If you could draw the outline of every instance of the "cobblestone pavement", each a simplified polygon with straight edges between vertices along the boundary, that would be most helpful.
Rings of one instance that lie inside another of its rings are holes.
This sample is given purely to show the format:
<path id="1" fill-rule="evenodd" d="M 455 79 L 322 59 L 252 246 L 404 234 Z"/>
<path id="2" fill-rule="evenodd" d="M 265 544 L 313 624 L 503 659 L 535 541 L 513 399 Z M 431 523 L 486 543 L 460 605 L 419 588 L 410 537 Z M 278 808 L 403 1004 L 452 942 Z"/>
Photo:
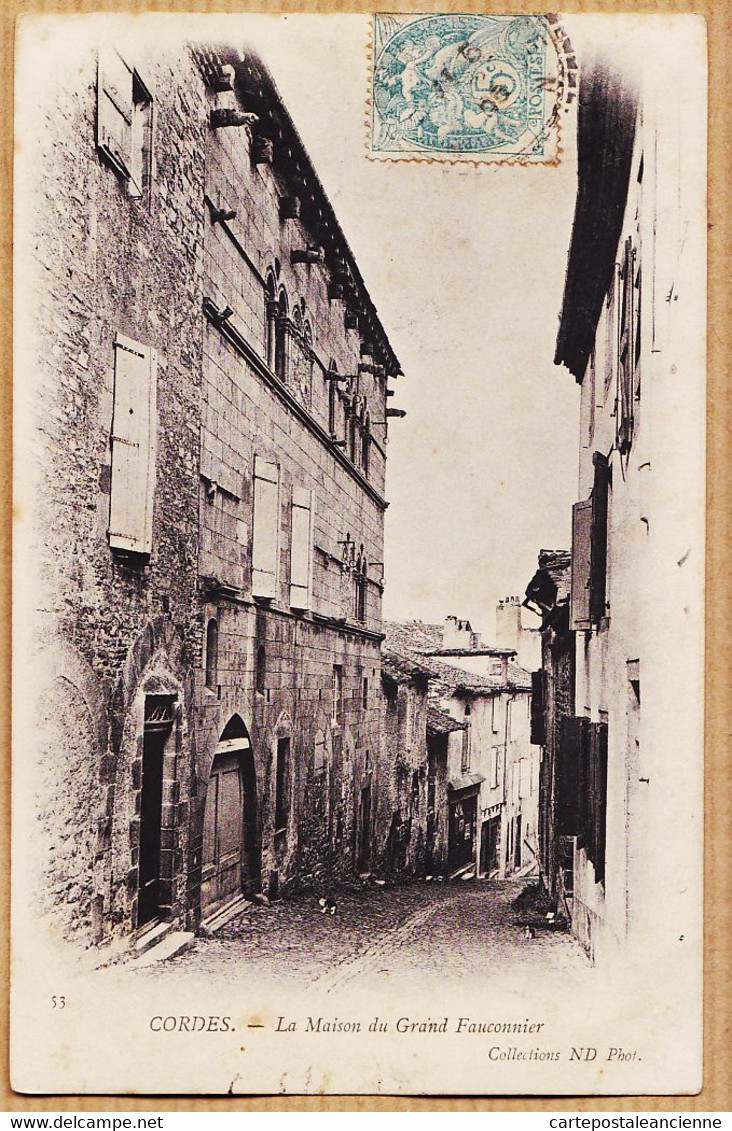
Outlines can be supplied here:
<path id="1" fill-rule="evenodd" d="M 568 975 L 581 981 L 591 969 L 577 942 L 565 932 L 538 931 L 536 938 L 526 939 L 520 913 L 511 906 L 527 881 L 461 881 L 440 883 L 420 881 L 405 885 L 380 887 L 368 883 L 333 893 L 338 908 L 333 916 L 321 913 L 317 895 L 302 895 L 265 907 L 253 905 L 210 939 L 199 938 L 192 950 L 165 963 L 166 969 L 197 977 L 239 975 L 302 987 L 310 985 L 326 991 L 356 983 L 366 974 L 371 982 L 397 974 L 415 981 L 443 970 L 458 980 L 479 969 L 500 968 L 502 984 L 521 983 L 527 976 Z"/>

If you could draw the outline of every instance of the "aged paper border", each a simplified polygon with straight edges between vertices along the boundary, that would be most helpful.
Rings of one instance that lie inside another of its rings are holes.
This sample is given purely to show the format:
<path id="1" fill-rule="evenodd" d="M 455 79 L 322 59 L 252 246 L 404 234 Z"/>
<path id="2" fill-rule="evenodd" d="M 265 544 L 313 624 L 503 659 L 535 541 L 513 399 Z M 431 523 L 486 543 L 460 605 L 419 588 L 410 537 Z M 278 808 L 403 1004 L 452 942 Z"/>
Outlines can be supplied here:
<path id="1" fill-rule="evenodd" d="M 551 7 L 565 14 L 589 11 L 624 14 L 696 12 L 707 18 L 709 45 L 709 195 L 707 447 L 707 544 L 705 786 L 705 863 L 704 1087 L 697 1097 L 669 1097 L 443 1098 L 339 1096 L 225 1098 L 24 1096 L 10 1090 L 8 1068 L 10 753 L 10 578 L 12 487 L 12 202 L 14 31 L 16 16 L 27 13 L 156 12 L 371 12 L 386 6 L 373 0 L 206 0 L 4 0 L 0 12 L 3 69 L 0 78 L 0 122 L 4 142 L 0 167 L 0 231 L 2 235 L 2 292 L 0 300 L 0 366 L 2 398 L 0 417 L 0 652 L 2 671 L 0 680 L 0 855 L 2 862 L 0 893 L 0 975 L 4 992 L 0 1012 L 2 1110 L 19 1112 L 68 1111 L 238 1111 L 545 1111 L 670 1111 L 729 1112 L 732 1106 L 732 981 L 728 974 L 732 961 L 732 781 L 725 775 L 732 723 L 729 671 L 732 667 L 729 624 L 732 610 L 727 561 L 732 550 L 732 383 L 729 379 L 732 306 L 726 280 L 732 248 L 727 192 L 732 138 L 729 121 L 732 54 L 725 48 L 732 36 L 732 5 L 722 0 L 572 0 L 552 5 L 525 0 L 399 0 L 399 10 L 423 13 L 438 11 L 540 13 Z"/>

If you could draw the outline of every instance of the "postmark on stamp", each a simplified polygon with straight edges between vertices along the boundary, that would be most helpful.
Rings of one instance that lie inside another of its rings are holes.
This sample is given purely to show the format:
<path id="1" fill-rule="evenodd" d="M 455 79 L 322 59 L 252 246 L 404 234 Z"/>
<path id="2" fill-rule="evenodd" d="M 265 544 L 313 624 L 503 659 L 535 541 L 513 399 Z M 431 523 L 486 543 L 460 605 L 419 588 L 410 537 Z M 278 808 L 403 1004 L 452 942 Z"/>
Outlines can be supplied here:
<path id="1" fill-rule="evenodd" d="M 571 47 L 554 16 L 461 14 L 405 15 L 376 13 L 373 24 L 373 49 L 369 112 L 369 155 L 376 158 L 535 164 L 554 164 L 559 160 L 562 112 L 575 97 L 576 69 Z"/>

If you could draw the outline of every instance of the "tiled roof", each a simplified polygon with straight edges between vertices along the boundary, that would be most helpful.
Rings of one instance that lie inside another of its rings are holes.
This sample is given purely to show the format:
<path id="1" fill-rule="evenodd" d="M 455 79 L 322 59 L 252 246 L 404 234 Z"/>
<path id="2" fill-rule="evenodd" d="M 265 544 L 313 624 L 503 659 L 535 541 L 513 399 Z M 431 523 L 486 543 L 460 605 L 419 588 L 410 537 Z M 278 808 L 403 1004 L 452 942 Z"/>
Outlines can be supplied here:
<path id="1" fill-rule="evenodd" d="M 383 676 L 397 683 L 407 683 L 416 680 L 426 681 L 434 675 L 433 670 L 420 663 L 413 658 L 391 650 L 383 650 L 382 655 L 382 661 L 381 668 Z"/>
<path id="2" fill-rule="evenodd" d="M 480 647 L 476 648 L 444 648 L 433 650 L 426 650 L 422 654 L 429 656 L 452 656 L 456 657 L 461 656 L 514 656 L 517 654 L 515 649 L 508 648 L 488 647 Z"/>
<path id="3" fill-rule="evenodd" d="M 431 703 L 428 707 L 427 726 L 428 733 L 445 735 L 457 731 L 466 729 L 466 724 L 455 719 L 445 711 Z"/>
<path id="4" fill-rule="evenodd" d="M 508 667 L 508 681 L 511 690 L 525 690 L 530 691 L 532 688 L 531 674 L 517 663 L 509 660 Z"/>
<path id="5" fill-rule="evenodd" d="M 441 639 L 442 625 L 426 625 L 420 621 L 398 622 L 386 621 L 383 626 L 387 649 L 397 649 L 401 655 L 407 654 L 419 660 L 424 656 L 429 656 L 429 666 L 432 670 L 431 691 L 439 698 L 449 697 L 453 695 L 483 695 L 502 690 L 531 690 L 531 675 L 512 660 L 508 662 L 508 681 L 501 676 L 493 676 L 474 673 L 461 669 L 440 659 L 434 641 L 436 633 Z M 449 650 L 447 654 L 470 655 L 470 651 Z"/>
<path id="6" fill-rule="evenodd" d="M 386 645 L 402 652 L 419 653 L 424 654 L 430 651 L 437 651 L 442 647 L 443 633 L 443 625 L 427 624 L 420 621 L 385 621 L 383 627 L 386 637 Z"/>

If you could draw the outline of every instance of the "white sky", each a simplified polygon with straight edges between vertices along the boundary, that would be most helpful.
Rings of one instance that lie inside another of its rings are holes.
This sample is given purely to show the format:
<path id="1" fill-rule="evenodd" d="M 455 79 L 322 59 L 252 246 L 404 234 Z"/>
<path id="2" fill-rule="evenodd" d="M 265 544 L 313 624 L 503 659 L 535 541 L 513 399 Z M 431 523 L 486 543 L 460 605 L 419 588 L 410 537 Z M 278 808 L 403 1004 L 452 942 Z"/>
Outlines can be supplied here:
<path id="1" fill-rule="evenodd" d="M 542 547 L 565 548 L 569 546 L 571 506 L 576 492 L 579 390 L 570 374 L 552 364 L 575 197 L 574 115 L 564 117 L 566 160 L 560 168 L 457 167 L 435 164 L 386 164 L 365 157 L 366 44 L 369 31 L 368 16 L 295 16 L 247 18 L 247 38 L 267 62 L 333 204 L 406 376 L 398 379 L 392 405 L 408 410 L 406 419 L 391 421 L 388 447 L 385 616 L 441 620 L 449 613 L 466 616 L 488 637 L 494 636 L 494 608 L 499 597 L 524 591 Z"/>

